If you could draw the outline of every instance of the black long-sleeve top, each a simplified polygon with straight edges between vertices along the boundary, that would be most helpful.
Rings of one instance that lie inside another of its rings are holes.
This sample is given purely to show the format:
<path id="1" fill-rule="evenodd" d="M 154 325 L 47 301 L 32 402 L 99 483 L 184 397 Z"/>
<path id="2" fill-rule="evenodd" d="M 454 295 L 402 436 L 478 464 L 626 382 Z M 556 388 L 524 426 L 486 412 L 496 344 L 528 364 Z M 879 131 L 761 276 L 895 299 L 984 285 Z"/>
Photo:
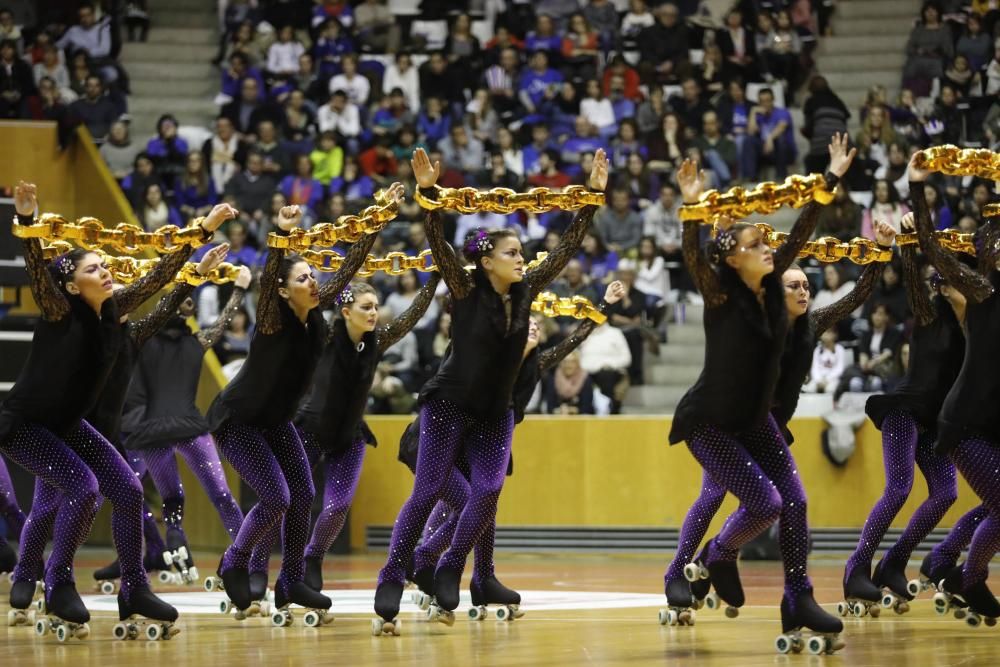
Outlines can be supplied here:
<path id="1" fill-rule="evenodd" d="M 158 291 L 172 279 L 194 251 L 189 245 L 161 259 L 147 275 L 109 297 L 103 304 L 99 315 L 78 296 L 70 295 L 61 289 L 48 268 L 39 239 L 23 239 L 26 266 L 33 295 L 42 315 L 36 326 L 29 355 L 14 386 L 0 409 L 0 441 L 21 424 L 27 422 L 38 424 L 57 434 L 62 434 L 73 428 L 95 408 L 124 340 L 120 319 Z M 19 224 L 27 226 L 34 224 L 32 217 L 18 215 Z"/>
<path id="2" fill-rule="evenodd" d="M 699 224 L 693 220 L 683 223 L 682 249 L 687 267 L 705 302 L 704 327 L 706 335 L 705 365 L 697 381 L 677 405 L 668 441 L 675 444 L 688 439 L 698 425 L 710 425 L 735 434 L 757 427 L 767 420 L 777 383 L 788 330 L 788 319 L 782 276 L 811 236 L 818 221 L 820 203 L 812 202 L 804 208 L 784 244 L 774 253 L 774 270 L 762 280 L 763 304 L 733 269 L 724 262 L 715 270 L 699 245 Z M 826 176 L 827 187 L 832 190 L 838 179 L 829 172 Z"/>
<path id="3" fill-rule="evenodd" d="M 523 281 L 510 287 L 510 319 L 508 323 L 503 297 L 495 291 L 482 270 L 467 272 L 453 249 L 444 238 L 440 216 L 436 211 L 428 211 L 425 228 L 435 261 L 452 295 L 452 354 L 442 364 L 436 375 L 426 383 L 419 401 L 440 400 L 451 402 L 476 419 L 498 418 L 510 409 L 512 392 L 522 361 L 532 300 L 555 278 L 575 255 L 592 221 L 597 206 L 586 206 L 578 212 L 555 250 L 540 264 L 525 274 Z M 427 191 L 427 197 L 435 196 L 433 191 Z"/>
<path id="4" fill-rule="evenodd" d="M 775 390 L 771 412 L 782 431 L 788 444 L 792 443 L 794 439 L 787 426 L 796 411 L 803 385 L 809 373 L 813 355 L 819 336 L 847 316 L 865 302 L 881 277 L 885 264 L 878 262 L 867 265 L 852 291 L 836 302 L 828 306 L 811 311 L 804 317 L 800 317 L 790 326 L 781 360 L 779 377 Z"/>
<path id="5" fill-rule="evenodd" d="M 168 445 L 206 433 L 209 429 L 208 423 L 195 404 L 204 354 L 221 339 L 227 324 L 244 300 L 245 290 L 235 286 L 229 299 L 216 321 L 196 334 L 191 331 L 183 317 L 177 315 L 177 309 L 184 298 L 177 301 L 165 325 L 139 353 L 138 364 L 132 381 L 143 397 L 143 415 L 132 428 L 125 445 L 126 449 L 137 450 Z"/>
<path id="6" fill-rule="evenodd" d="M 916 224 L 920 247 L 948 284 L 966 296 L 965 332 L 966 336 L 964 358 L 958 375 L 944 399 L 938 418 L 938 433 L 937 450 L 942 453 L 949 453 L 966 437 L 979 436 L 1000 444 L 1000 412 L 993 408 L 1000 403 L 1000 347 L 996 344 L 1000 331 L 1000 298 L 996 295 L 1000 284 L 1000 275 L 995 266 L 1000 230 L 995 223 L 989 223 L 979 231 L 986 237 L 977 249 L 978 271 L 966 266 L 953 254 L 940 247 L 935 238 L 933 226 L 921 183 L 911 183 Z"/>
<path id="7" fill-rule="evenodd" d="M 390 323 L 365 334 L 357 345 L 351 340 L 343 318 L 336 319 L 319 361 L 310 395 L 296 417 L 296 424 L 305 431 L 314 435 L 323 451 L 329 453 L 341 453 L 360 437 L 373 445 L 377 444 L 371 431 L 363 424 L 363 416 L 378 363 L 386 351 L 406 335 L 419 321 L 433 300 L 440 276 L 435 273 L 421 289 L 408 308 Z"/>
<path id="8" fill-rule="evenodd" d="M 261 292 L 257 310 L 258 320 L 247 357 L 236 376 L 215 399 L 208 412 L 207 420 L 213 432 L 231 419 L 253 427 L 273 428 L 293 418 L 301 400 L 311 385 L 313 372 L 321 355 L 327 335 L 327 328 L 321 312 L 322 308 L 333 303 L 363 264 L 375 240 L 374 235 L 366 235 L 348 251 L 340 270 L 319 290 L 320 305 L 309 312 L 305 322 L 300 321 L 278 293 L 281 266 L 285 251 L 277 248 L 270 249 L 261 280 Z"/>

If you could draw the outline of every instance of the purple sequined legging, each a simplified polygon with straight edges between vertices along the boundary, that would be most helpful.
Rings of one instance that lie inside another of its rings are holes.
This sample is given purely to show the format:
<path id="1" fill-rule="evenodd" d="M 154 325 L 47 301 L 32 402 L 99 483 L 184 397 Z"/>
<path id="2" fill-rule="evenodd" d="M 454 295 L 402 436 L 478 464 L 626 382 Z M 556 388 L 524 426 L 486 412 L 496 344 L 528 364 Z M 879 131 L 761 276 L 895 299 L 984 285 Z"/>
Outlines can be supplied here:
<path id="1" fill-rule="evenodd" d="M 111 444 L 84 420 L 61 438 L 41 426 L 28 423 L 14 430 L 0 446 L 1 451 L 23 468 L 63 494 L 59 507 L 53 538 L 53 550 L 46 567 L 45 577 L 47 590 L 57 584 L 73 582 L 73 555 L 88 535 L 102 495 L 112 503 L 112 532 L 120 563 L 122 596 L 126 599 L 133 587 L 148 585 L 142 562 L 142 489 L 127 463 Z"/>
<path id="2" fill-rule="evenodd" d="M 438 567 L 462 571 L 467 557 L 479 539 L 495 520 L 498 497 L 502 489 L 509 460 L 514 423 L 513 412 L 509 410 L 503 417 L 487 420 L 475 419 L 450 402 L 432 399 L 422 407 L 420 417 L 421 424 L 416 477 L 412 494 L 402 508 L 394 526 L 388 560 L 379 577 L 380 584 L 386 581 L 403 584 L 408 563 L 426 522 L 449 480 L 463 447 L 470 467 L 471 479 L 469 499 L 460 513 L 450 547 L 440 558 Z"/>
<path id="3" fill-rule="evenodd" d="M 934 438 L 928 434 L 920 434 L 916 421 L 907 412 L 892 410 L 884 419 L 882 425 L 883 452 L 886 486 L 882 496 L 873 508 L 864 526 L 856 549 L 846 563 L 845 580 L 856 567 L 863 567 L 870 571 L 873 556 L 891 523 L 903 506 L 911 491 L 914 478 L 914 462 L 919 467 L 928 484 L 928 497 L 914 513 L 904 532 L 885 556 L 886 563 L 904 568 L 913 551 L 939 522 L 957 498 L 957 484 L 955 466 L 946 458 L 934 453 Z"/>
<path id="4" fill-rule="evenodd" d="M 40 478 L 36 478 L 31 511 L 28 516 L 21 538 L 19 560 L 14 572 L 14 581 L 36 581 L 43 573 L 44 563 L 44 548 L 52 531 L 63 495 L 61 491 L 47 484 Z M 162 567 L 162 554 L 167 550 L 161 536 L 154 515 L 144 499 L 142 505 L 143 525 L 143 535 L 146 547 L 146 559 L 145 566 L 148 572 L 152 563 Z M 146 474 L 145 464 L 135 453 L 126 451 L 126 460 L 140 485 L 142 479 Z"/>
<path id="5" fill-rule="evenodd" d="M 955 523 L 944 540 L 934 547 L 931 551 L 929 565 L 932 570 L 936 570 L 945 565 L 950 567 L 955 565 L 960 557 L 962 552 L 970 543 L 975 532 L 983 520 L 989 516 L 989 510 L 983 505 L 979 505 L 966 513 Z"/>
<path id="6" fill-rule="evenodd" d="M 979 438 L 965 438 L 951 454 L 955 465 L 989 511 L 989 515 L 981 521 L 972 538 L 967 558 L 963 568 L 963 588 L 985 581 L 989 572 L 989 563 L 1000 548 L 1000 486 L 997 482 L 1000 469 L 1000 444 Z"/>
<path id="7" fill-rule="evenodd" d="M 304 572 L 303 554 L 309 534 L 310 509 L 315 494 L 309 462 L 296 430 L 290 422 L 268 429 L 261 429 L 234 422 L 227 422 L 216 434 L 216 440 L 222 453 L 241 477 L 257 494 L 258 502 L 245 517 L 233 543 L 223 555 L 222 569 L 248 568 L 253 549 L 275 525 L 281 523 L 282 530 L 283 558 L 279 584 L 289 585 L 302 580 Z"/>
<path id="8" fill-rule="evenodd" d="M 323 464 L 325 479 L 323 505 L 314 525 L 311 539 L 305 551 L 306 557 L 322 559 L 342 530 L 356 491 L 362 468 L 367 446 L 365 439 L 358 439 L 346 450 L 333 454 L 326 454 Z M 306 445 L 307 452 L 314 451 L 309 460 L 318 460 L 320 456 L 318 441 L 312 433 L 303 433 L 303 441 Z"/>
<path id="9" fill-rule="evenodd" d="M 773 417 L 769 416 L 765 425 L 736 435 L 703 424 L 697 427 L 687 444 L 694 457 L 719 485 L 740 500 L 740 507 L 727 520 L 725 526 L 714 540 L 713 559 L 736 560 L 741 547 L 779 519 L 779 545 L 783 561 L 786 595 L 791 597 L 811 587 L 807 572 L 809 537 L 806 513 L 806 498 L 794 459 Z"/>
<path id="10" fill-rule="evenodd" d="M 11 479 L 4 460 L 0 456 L 0 515 L 5 527 L 5 531 L 0 531 L 0 544 L 5 544 L 7 539 L 19 540 L 26 518 L 18 504 Z"/>
<path id="11" fill-rule="evenodd" d="M 185 498 L 175 453 L 180 454 L 199 481 L 219 515 L 223 525 L 232 540 L 238 532 L 243 520 L 243 515 L 227 484 L 224 469 L 210 435 L 205 434 L 176 443 L 171 446 L 151 448 L 141 451 L 141 455 L 146 464 L 151 478 L 163 501 L 163 518 L 168 531 L 175 531 L 178 538 L 186 545 L 187 539 L 182 528 Z"/>
<path id="12" fill-rule="evenodd" d="M 725 497 L 726 489 L 717 483 L 707 471 L 703 470 L 702 488 L 699 495 L 689 510 L 683 522 L 678 539 L 677 551 L 665 573 L 665 582 L 684 579 L 683 567 L 694 560 L 695 554 Z"/>

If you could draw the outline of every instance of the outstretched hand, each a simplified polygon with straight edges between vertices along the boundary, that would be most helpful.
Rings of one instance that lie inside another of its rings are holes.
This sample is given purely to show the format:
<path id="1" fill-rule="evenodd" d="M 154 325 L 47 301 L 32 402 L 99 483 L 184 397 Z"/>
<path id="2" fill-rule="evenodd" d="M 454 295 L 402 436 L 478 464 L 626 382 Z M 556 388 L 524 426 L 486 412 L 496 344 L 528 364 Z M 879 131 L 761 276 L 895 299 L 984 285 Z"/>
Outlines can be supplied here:
<path id="1" fill-rule="evenodd" d="M 876 219 L 873 224 L 874 228 L 875 236 L 877 243 L 882 246 L 889 247 L 893 245 L 896 235 L 896 230 L 889 224 L 882 220 Z"/>
<path id="2" fill-rule="evenodd" d="M 234 281 L 234 285 L 245 290 L 248 289 L 252 279 L 252 273 L 249 268 L 245 266 L 241 266 L 238 271 L 238 275 Z"/>
<path id="3" fill-rule="evenodd" d="M 590 177 L 590 187 L 594 190 L 603 192 L 606 188 L 608 180 L 609 170 L 608 162 L 606 153 L 604 149 L 599 149 L 595 152 L 592 170 Z"/>
<path id="4" fill-rule="evenodd" d="M 624 285 L 621 281 L 616 280 L 608 285 L 604 298 L 605 302 L 611 305 L 616 303 L 622 299 L 625 296 L 626 292 Z"/>
<path id="5" fill-rule="evenodd" d="M 849 148 L 849 137 L 847 133 L 841 134 L 836 132 L 832 138 L 829 146 L 830 162 L 829 170 L 839 178 L 842 178 L 849 168 L 857 152 L 856 148 Z"/>
<path id="6" fill-rule="evenodd" d="M 206 230 L 212 232 L 216 231 L 224 222 L 236 218 L 238 214 L 238 210 L 228 204 L 222 203 L 213 207 L 202 223 L 202 227 Z"/>
<path id="7" fill-rule="evenodd" d="M 405 188 L 401 182 L 393 182 L 384 193 L 385 201 L 399 205 L 403 203 L 405 196 Z"/>
<path id="8" fill-rule="evenodd" d="M 699 171 L 697 162 L 687 157 L 683 162 L 678 170 L 677 179 L 683 198 L 684 204 L 692 204 L 697 203 L 703 191 L 706 180 L 706 175 L 704 171 Z"/>
<path id="9" fill-rule="evenodd" d="M 15 208 L 18 214 L 24 216 L 32 216 L 35 212 L 37 208 L 37 187 L 32 183 L 28 183 L 24 181 L 19 181 L 14 191 L 14 196 Z"/>
<path id="10" fill-rule="evenodd" d="M 908 232 L 912 232 L 915 231 L 915 216 L 913 212 L 908 212 L 902 216 L 901 221 L 901 229 Z M 876 224 L 882 221 L 876 220 Z"/>
<path id="11" fill-rule="evenodd" d="M 909 162 L 907 170 L 908 174 L 908 180 L 912 182 L 924 182 L 929 178 L 930 172 L 929 170 L 920 169 L 917 165 L 917 157 L 920 153 L 914 153 Z"/>
<path id="12" fill-rule="evenodd" d="M 202 258 L 195 270 L 202 276 L 206 275 L 217 268 L 225 259 L 230 248 L 229 243 L 223 243 L 210 249 Z"/>
<path id="13" fill-rule="evenodd" d="M 302 211 L 298 205 L 291 205 L 280 208 L 278 216 L 277 225 L 281 230 L 286 232 L 290 231 L 301 223 L 302 217 Z"/>
<path id="14" fill-rule="evenodd" d="M 441 169 L 440 162 L 435 162 L 432 166 L 426 151 L 422 148 L 418 148 L 414 152 L 411 164 L 415 179 L 420 188 L 426 188 L 433 187 L 436 183 L 440 175 Z"/>

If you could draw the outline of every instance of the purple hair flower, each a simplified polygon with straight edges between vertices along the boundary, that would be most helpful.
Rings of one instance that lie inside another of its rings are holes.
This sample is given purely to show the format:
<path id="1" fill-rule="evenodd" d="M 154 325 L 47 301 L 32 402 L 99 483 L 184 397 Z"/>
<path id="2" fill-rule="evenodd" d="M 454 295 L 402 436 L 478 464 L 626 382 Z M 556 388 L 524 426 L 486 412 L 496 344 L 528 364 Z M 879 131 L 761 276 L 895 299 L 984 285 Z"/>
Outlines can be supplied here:
<path id="1" fill-rule="evenodd" d="M 348 306 L 354 303 L 355 297 L 353 292 L 350 287 L 347 287 L 336 297 L 336 304 L 340 307 Z"/>
<path id="2" fill-rule="evenodd" d="M 488 232 L 480 227 L 475 235 L 469 238 L 465 243 L 464 250 L 467 255 L 482 255 L 490 252 L 494 249 L 494 245 L 489 236 Z"/>

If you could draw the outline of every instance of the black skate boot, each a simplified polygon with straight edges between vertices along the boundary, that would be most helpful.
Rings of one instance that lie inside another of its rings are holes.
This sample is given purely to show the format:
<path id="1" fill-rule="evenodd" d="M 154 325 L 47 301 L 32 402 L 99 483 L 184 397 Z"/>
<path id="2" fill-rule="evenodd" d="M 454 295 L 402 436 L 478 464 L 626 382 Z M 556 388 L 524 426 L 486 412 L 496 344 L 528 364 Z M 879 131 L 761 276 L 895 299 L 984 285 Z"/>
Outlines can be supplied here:
<path id="1" fill-rule="evenodd" d="M 305 569 L 304 580 L 307 585 L 315 591 L 320 592 L 323 590 L 323 579 L 322 570 L 323 558 L 307 557 L 304 559 L 305 565 Z"/>
<path id="2" fill-rule="evenodd" d="M 954 561 L 941 562 L 935 565 L 935 554 L 933 550 L 924 557 L 921 564 L 918 578 L 909 581 L 907 585 L 907 590 L 909 594 L 915 597 L 926 591 L 933 590 L 938 590 L 938 585 L 947 575 L 955 565 Z"/>
<path id="3" fill-rule="evenodd" d="M 12 573 L 18 561 L 16 552 L 7 542 L 0 539 L 0 575 Z"/>
<path id="4" fill-rule="evenodd" d="M 43 636 L 49 633 L 55 633 L 59 642 L 64 642 L 71 637 L 83 639 L 90 635 L 89 625 L 90 615 L 78 593 L 73 582 L 57 584 L 46 590 L 45 597 L 46 615 L 35 622 L 36 635 Z"/>
<path id="5" fill-rule="evenodd" d="M 250 592 L 249 583 L 249 573 L 247 569 L 234 567 L 222 571 L 222 562 L 221 560 L 217 573 L 222 583 L 222 588 L 226 593 L 236 610 L 245 611 L 250 605 L 253 599 Z M 229 609 L 225 609 L 223 613 L 228 613 Z"/>
<path id="6" fill-rule="evenodd" d="M 288 584 L 280 578 L 275 587 L 275 609 L 271 616 L 272 624 L 277 627 L 286 627 L 292 624 L 294 618 L 288 605 L 295 604 L 308 609 L 303 619 L 306 627 L 316 627 L 330 623 L 335 619 L 328 611 L 332 603 L 331 599 L 313 589 L 303 581 L 299 581 Z"/>
<path id="7" fill-rule="evenodd" d="M 694 600 L 694 608 L 699 610 L 704 604 L 713 605 L 710 608 L 714 609 L 719 607 L 719 597 L 711 592 L 711 581 L 708 579 L 699 579 L 694 582 L 690 582 L 690 590 Z"/>
<path id="8" fill-rule="evenodd" d="M 96 581 L 97 588 L 102 594 L 109 595 L 113 594 L 117 591 L 121 573 L 119 561 L 116 559 L 114 562 L 106 566 L 95 571 L 93 576 Z"/>
<path id="9" fill-rule="evenodd" d="M 417 590 L 412 593 L 411 600 L 416 605 L 423 611 L 427 611 L 434 600 L 434 567 L 425 567 L 413 573 L 411 581 L 417 586 Z"/>
<path id="10" fill-rule="evenodd" d="M 964 619 L 969 615 L 968 604 L 962 592 L 962 565 L 957 565 L 950 570 L 948 574 L 939 581 L 938 586 L 939 592 L 935 594 L 933 599 L 935 610 L 940 616 L 952 612 L 956 619 Z"/>
<path id="11" fill-rule="evenodd" d="M 690 582 L 707 581 L 714 588 L 719 599 L 727 605 L 725 612 L 727 617 L 734 618 L 738 616 L 740 607 L 746 602 L 739 575 L 737 562 L 733 560 L 711 560 L 715 550 L 715 541 L 711 540 L 704 548 L 694 563 L 690 563 L 684 567 L 685 578 Z M 706 604 L 712 606 L 706 596 Z"/>
<path id="12" fill-rule="evenodd" d="M 969 606 L 968 614 L 965 619 L 967 624 L 972 627 L 977 627 L 981 624 L 991 627 L 995 626 L 1000 615 L 1000 603 L 987 586 L 986 580 L 966 587 L 962 592 L 962 596 Z"/>
<path id="13" fill-rule="evenodd" d="M 519 593 L 506 587 L 493 575 L 480 582 L 473 578 L 470 587 L 470 592 L 473 606 L 469 611 L 470 620 L 483 620 L 487 614 L 487 606 L 492 605 L 499 605 L 496 611 L 496 619 L 501 620 L 507 620 L 511 621 L 524 615 L 524 612 L 519 609 L 521 598 Z"/>
<path id="14" fill-rule="evenodd" d="M 913 597 L 908 591 L 908 582 L 904 569 L 888 562 L 883 558 L 876 566 L 872 579 L 874 584 L 884 590 L 881 603 L 884 608 L 893 610 L 898 614 L 903 614 L 909 611 L 909 602 Z"/>
<path id="15" fill-rule="evenodd" d="M 438 606 L 445 611 L 452 611 L 458 606 L 460 598 L 459 587 L 460 589 L 461 572 L 448 567 L 440 567 L 435 571 L 434 588 L 435 596 Z"/>
<path id="16" fill-rule="evenodd" d="M 843 623 L 836 617 L 828 613 L 817 604 L 813 596 L 813 590 L 809 588 L 796 595 L 793 601 L 785 594 L 781 602 L 782 634 L 775 640 L 775 646 L 779 653 L 800 653 L 804 647 L 812 654 L 832 653 L 843 648 L 846 644 L 838 637 L 843 628 Z M 813 634 L 805 639 L 802 634 L 803 629 L 811 630 Z"/>
<path id="17" fill-rule="evenodd" d="M 879 617 L 881 608 L 882 592 L 872 581 L 868 571 L 868 566 L 858 564 L 848 573 L 843 585 L 845 601 L 838 603 L 838 614 L 843 617 L 849 614 L 861 619 L 867 614 L 875 618 Z"/>
<path id="18" fill-rule="evenodd" d="M 13 581 L 10 592 L 10 609 L 7 616 L 8 626 L 33 625 L 37 616 L 44 614 L 46 610 L 44 595 L 45 585 L 40 581 Z M 36 609 L 31 609 L 32 605 L 37 601 Z"/>
<path id="19" fill-rule="evenodd" d="M 378 584 L 375 595 L 374 610 L 378 617 L 372 620 L 372 636 L 379 636 L 384 634 L 399 636 L 401 629 L 401 623 L 397 618 L 404 585 L 390 581 L 385 581 Z"/>
<path id="20" fill-rule="evenodd" d="M 174 625 L 178 617 L 178 613 L 174 607 L 164 602 L 154 594 L 146 584 L 131 589 L 127 600 L 123 592 L 118 594 L 119 622 L 113 628 L 113 636 L 119 640 L 133 640 L 143 633 L 149 641 L 170 639 L 179 633 L 181 629 Z"/>
<path id="21" fill-rule="evenodd" d="M 658 618 L 661 625 L 680 626 L 693 625 L 695 621 L 696 602 L 691 590 L 691 583 L 684 579 L 674 579 L 666 581 L 665 591 L 668 607 L 660 610 Z"/>
<path id="22" fill-rule="evenodd" d="M 268 588 L 268 572 L 249 572 L 248 586 L 250 593 L 250 597 L 252 601 L 260 601 L 267 598 Z"/>

